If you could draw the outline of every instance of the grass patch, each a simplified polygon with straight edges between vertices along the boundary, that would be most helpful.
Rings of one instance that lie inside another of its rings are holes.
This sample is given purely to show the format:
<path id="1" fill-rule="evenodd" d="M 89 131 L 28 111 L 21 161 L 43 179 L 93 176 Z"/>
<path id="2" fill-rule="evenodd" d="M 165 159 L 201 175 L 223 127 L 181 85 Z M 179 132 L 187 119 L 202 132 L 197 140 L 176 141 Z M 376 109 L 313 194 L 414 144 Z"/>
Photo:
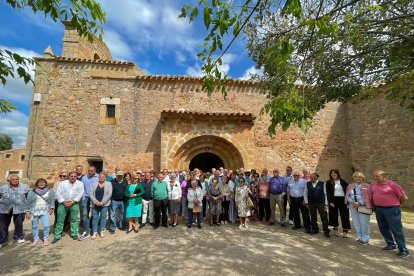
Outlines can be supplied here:
<path id="1" fill-rule="evenodd" d="M 402 207 L 402 222 L 405 223 L 410 224 L 414 224 L 414 207 Z"/>

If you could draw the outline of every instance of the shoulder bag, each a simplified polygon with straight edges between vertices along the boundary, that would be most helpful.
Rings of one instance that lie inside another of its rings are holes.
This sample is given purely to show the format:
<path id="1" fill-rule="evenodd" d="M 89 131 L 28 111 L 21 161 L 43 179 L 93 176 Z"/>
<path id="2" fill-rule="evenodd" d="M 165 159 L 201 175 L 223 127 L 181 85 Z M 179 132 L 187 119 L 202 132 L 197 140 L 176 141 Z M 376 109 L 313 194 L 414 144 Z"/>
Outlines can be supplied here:
<path id="1" fill-rule="evenodd" d="M 372 215 L 373 214 L 373 210 L 372 208 L 368 208 L 365 206 L 360 206 L 357 208 L 357 212 L 360 213 L 368 215 Z M 355 202 L 357 202 L 356 189 L 356 188 L 353 189 L 354 193 L 354 198 Z"/>

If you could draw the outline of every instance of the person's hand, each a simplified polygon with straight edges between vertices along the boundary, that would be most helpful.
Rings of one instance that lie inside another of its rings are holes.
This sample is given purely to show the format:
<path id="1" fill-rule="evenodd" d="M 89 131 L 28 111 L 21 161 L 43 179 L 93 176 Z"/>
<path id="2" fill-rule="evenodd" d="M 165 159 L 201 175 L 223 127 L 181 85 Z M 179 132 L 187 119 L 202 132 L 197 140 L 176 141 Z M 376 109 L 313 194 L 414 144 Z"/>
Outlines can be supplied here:
<path id="1" fill-rule="evenodd" d="M 309 204 L 306 204 L 305 202 L 305 207 L 309 209 Z"/>
<path id="2" fill-rule="evenodd" d="M 51 216 L 54 212 L 54 208 L 51 208 L 49 212 L 49 213 Z"/>
<path id="3" fill-rule="evenodd" d="M 67 201 L 64 201 L 63 203 L 65 207 L 69 208 L 71 205 L 71 203 Z"/>
<path id="4" fill-rule="evenodd" d="M 136 197 L 138 195 L 136 194 L 132 194 L 131 197 Z"/>
<path id="5" fill-rule="evenodd" d="M 332 207 L 335 207 L 334 203 L 332 203 L 328 204 Z"/>
<path id="6" fill-rule="evenodd" d="M 25 218 L 29 220 L 30 218 L 30 213 L 26 213 L 25 216 Z"/>
<path id="7" fill-rule="evenodd" d="M 359 206 L 360 208 L 360 204 L 357 202 L 353 202 L 353 206 L 356 210 Z"/>
<path id="8" fill-rule="evenodd" d="M 324 210 L 327 211 L 328 209 L 328 205 L 325 205 L 325 206 Z"/>

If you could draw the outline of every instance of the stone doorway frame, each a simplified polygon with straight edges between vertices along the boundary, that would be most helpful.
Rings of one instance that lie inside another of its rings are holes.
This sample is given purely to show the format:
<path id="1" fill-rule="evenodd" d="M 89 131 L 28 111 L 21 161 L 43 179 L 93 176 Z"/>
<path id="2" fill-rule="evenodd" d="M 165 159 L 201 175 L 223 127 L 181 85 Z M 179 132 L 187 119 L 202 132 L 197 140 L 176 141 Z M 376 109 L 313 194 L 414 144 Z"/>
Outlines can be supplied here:
<path id="1" fill-rule="evenodd" d="M 248 167 L 254 159 L 254 150 L 253 139 L 249 139 L 253 136 L 252 130 L 254 117 L 251 113 L 204 112 L 200 112 L 181 110 L 164 110 L 161 114 L 161 150 L 160 163 L 161 169 L 187 169 L 192 159 L 197 155 L 207 151 L 217 155 L 222 159 L 226 166 L 231 169 L 236 169 Z"/>

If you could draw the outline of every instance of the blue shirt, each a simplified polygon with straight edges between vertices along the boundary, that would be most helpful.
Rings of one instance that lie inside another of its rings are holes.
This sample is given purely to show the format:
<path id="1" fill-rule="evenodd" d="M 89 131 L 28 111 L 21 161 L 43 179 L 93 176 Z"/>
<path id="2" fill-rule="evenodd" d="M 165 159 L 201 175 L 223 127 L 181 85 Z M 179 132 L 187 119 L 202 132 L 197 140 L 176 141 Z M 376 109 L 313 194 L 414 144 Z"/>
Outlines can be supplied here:
<path id="1" fill-rule="evenodd" d="M 8 214 L 12 209 L 14 214 L 19 214 L 24 213 L 29 210 L 27 203 L 27 194 L 29 193 L 29 189 L 28 185 L 20 183 L 15 189 L 11 185 L 7 184 L 1 187 L 0 188 L 0 213 L 4 214 Z"/>
<path id="2" fill-rule="evenodd" d="M 83 198 L 88 197 L 90 193 L 92 185 L 98 182 L 99 182 L 99 175 L 97 174 L 93 175 L 95 176 L 89 177 L 89 175 L 86 175 L 82 177 L 82 181 L 84 185 L 84 194 Z"/>
<path id="3" fill-rule="evenodd" d="M 362 206 L 366 205 L 365 204 L 364 200 L 362 196 L 362 185 L 358 185 L 358 183 L 355 187 L 357 202 Z M 352 189 L 349 194 L 348 197 L 348 203 L 352 203 L 351 204 L 355 201 L 354 194 L 354 189 Z"/>
<path id="4" fill-rule="evenodd" d="M 303 179 L 298 179 L 296 182 L 295 180 L 290 178 L 288 181 L 287 190 L 290 194 L 291 197 L 303 197 L 303 195 L 304 189 L 306 185 L 306 181 Z"/>
<path id="5" fill-rule="evenodd" d="M 278 177 L 272 177 L 270 180 L 269 187 L 270 185 L 270 193 L 274 194 L 279 193 L 285 193 L 286 191 L 286 186 L 287 188 L 286 182 L 284 177 L 280 177 L 280 176 Z"/>

